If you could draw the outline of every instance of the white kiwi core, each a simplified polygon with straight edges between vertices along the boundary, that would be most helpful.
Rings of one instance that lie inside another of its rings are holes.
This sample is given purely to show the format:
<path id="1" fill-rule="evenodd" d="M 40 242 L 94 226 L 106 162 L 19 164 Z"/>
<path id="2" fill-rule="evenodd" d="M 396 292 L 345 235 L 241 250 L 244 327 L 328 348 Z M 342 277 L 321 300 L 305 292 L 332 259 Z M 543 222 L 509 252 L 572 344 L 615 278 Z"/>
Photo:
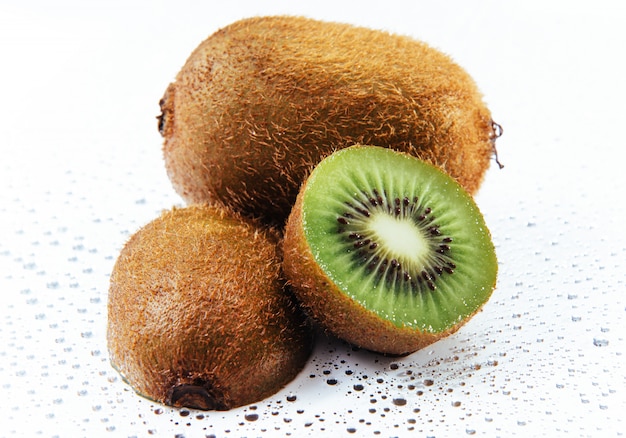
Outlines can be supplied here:
<path id="1" fill-rule="evenodd" d="M 414 262 L 420 261 L 429 253 L 429 246 L 428 242 L 414 222 L 409 218 L 399 217 L 395 217 L 385 213 L 381 213 L 372 216 L 368 228 L 384 248 L 381 248 L 382 252 L 385 248 L 394 258 L 401 260 L 411 260 Z"/>

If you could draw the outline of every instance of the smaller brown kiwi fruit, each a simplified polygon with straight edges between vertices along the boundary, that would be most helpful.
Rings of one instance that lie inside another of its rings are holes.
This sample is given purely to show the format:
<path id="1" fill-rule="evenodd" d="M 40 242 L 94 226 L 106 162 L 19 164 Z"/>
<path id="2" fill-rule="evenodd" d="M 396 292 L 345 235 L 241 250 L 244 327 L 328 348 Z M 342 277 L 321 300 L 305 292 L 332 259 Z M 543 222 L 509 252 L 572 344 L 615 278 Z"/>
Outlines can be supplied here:
<path id="1" fill-rule="evenodd" d="M 196 205 L 167 211 L 135 233 L 122 249 L 112 271 L 108 304 L 108 347 L 112 364 L 138 394 L 168 405 L 209 410 L 224 410 L 256 402 L 275 393 L 295 377 L 307 361 L 312 345 L 310 328 L 292 296 L 285 290 L 280 271 L 280 258 L 277 234 L 220 207 Z"/>

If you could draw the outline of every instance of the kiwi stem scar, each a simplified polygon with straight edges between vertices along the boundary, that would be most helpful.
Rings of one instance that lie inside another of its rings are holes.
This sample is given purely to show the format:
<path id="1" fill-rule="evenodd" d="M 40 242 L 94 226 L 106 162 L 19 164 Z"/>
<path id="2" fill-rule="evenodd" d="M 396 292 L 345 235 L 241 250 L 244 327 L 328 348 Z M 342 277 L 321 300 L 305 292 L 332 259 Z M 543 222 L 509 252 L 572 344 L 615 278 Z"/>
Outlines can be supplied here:
<path id="1" fill-rule="evenodd" d="M 499 161 L 497 149 L 495 144 L 497 139 L 502 136 L 503 132 L 502 126 L 492 120 L 491 122 L 492 132 L 490 135 L 492 146 L 492 151 L 495 157 L 495 161 L 497 165 L 498 165 L 500 169 L 504 168 L 504 164 Z"/>

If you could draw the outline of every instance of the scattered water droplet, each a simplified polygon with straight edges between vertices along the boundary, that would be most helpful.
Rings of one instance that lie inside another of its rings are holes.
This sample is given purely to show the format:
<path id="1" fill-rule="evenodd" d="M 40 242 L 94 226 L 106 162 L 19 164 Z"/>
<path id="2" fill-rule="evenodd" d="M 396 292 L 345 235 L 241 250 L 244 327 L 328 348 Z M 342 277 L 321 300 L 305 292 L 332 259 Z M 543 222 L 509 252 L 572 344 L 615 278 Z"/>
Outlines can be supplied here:
<path id="1" fill-rule="evenodd" d="M 407 400 L 403 398 L 394 398 L 392 401 L 394 405 L 399 406 L 403 406 L 407 404 Z"/>
<path id="2" fill-rule="evenodd" d="M 608 346 L 609 342 L 608 340 L 604 339 L 593 338 L 593 344 L 598 347 L 604 347 Z"/>
<path id="3" fill-rule="evenodd" d="M 258 414 L 254 413 L 248 413 L 250 414 L 246 414 L 244 418 L 248 421 L 254 421 L 258 420 L 259 416 Z"/>

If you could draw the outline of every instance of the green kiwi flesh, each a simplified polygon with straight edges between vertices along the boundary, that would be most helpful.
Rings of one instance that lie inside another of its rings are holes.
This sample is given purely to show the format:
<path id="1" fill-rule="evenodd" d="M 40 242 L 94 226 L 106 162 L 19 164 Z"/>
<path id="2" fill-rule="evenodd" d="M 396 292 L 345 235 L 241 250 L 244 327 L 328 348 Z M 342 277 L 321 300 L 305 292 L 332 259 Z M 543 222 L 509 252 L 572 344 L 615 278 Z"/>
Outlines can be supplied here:
<path id="1" fill-rule="evenodd" d="M 283 269 L 298 297 L 325 328 L 350 342 L 374 351 L 401 354 L 417 350 L 456 330 L 482 307 L 494 290 L 497 273 L 497 260 L 490 234 L 483 217 L 471 196 L 448 175 L 433 166 L 411 156 L 384 148 L 368 146 L 354 146 L 336 152 L 325 159 L 313 170 L 300 192 L 285 231 Z"/>
<path id="2" fill-rule="evenodd" d="M 296 376 L 307 360 L 312 344 L 310 328 L 291 294 L 286 291 L 280 272 L 280 250 L 277 233 L 260 228 L 255 224 L 221 208 L 197 205 L 169 210 L 133 234 L 120 253 L 112 272 L 109 291 L 107 339 L 111 363 L 136 392 L 145 397 L 172 406 L 212 410 L 225 410 L 256 402 L 275 393 Z"/>
<path id="3" fill-rule="evenodd" d="M 166 170 L 174 188 L 187 203 L 220 202 L 248 216 L 258 217 L 282 228 L 300 188 L 312 166 L 334 150 L 356 144 L 371 144 L 403 151 L 439 167 L 455 178 L 471 194 L 477 193 L 495 150 L 495 140 L 500 132 L 473 79 L 447 55 L 415 39 L 368 28 L 291 16 L 269 16 L 239 20 L 212 34 L 193 51 L 160 101 L 159 129 L 163 137 L 163 151 Z"/>

